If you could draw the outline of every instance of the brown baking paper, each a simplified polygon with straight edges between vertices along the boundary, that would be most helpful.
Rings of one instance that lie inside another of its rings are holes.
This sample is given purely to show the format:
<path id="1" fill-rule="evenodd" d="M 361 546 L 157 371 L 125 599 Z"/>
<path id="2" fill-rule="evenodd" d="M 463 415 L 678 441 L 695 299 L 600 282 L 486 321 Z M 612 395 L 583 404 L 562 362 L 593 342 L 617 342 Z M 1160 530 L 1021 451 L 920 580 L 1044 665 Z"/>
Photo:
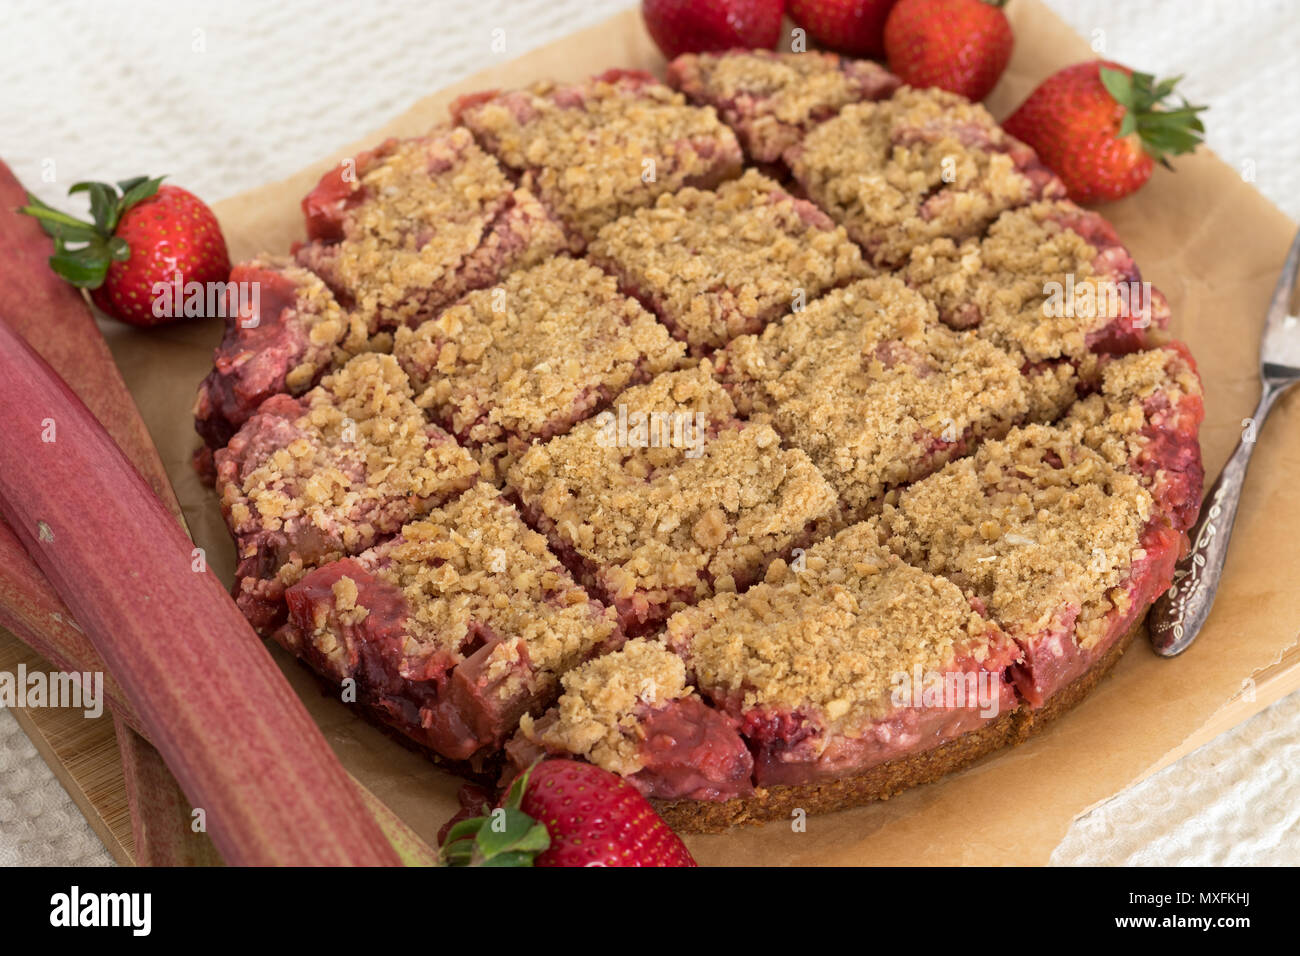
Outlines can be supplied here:
<path id="1" fill-rule="evenodd" d="M 1215 611 L 1198 642 L 1176 661 L 1162 660 L 1139 642 L 1084 703 L 1030 743 L 991 756 L 960 774 L 869 807 L 808 819 L 806 833 L 781 823 L 686 839 L 704 864 L 1044 864 L 1073 818 L 1299 686 L 1300 568 L 1300 498 L 1293 491 L 1300 472 L 1300 395 L 1280 402 L 1263 431 Z M 1149 278 L 1167 294 L 1173 309 L 1173 333 L 1190 343 L 1205 381 L 1207 417 L 1202 436 L 1207 473 L 1218 473 L 1258 396 L 1257 345 L 1266 306 L 1294 225 L 1226 165 L 1204 149 L 1178 161 L 1176 174 L 1159 169 L 1138 195 L 1104 208 Z M 220 203 L 216 208 L 234 259 L 266 251 L 282 252 L 303 235 L 298 202 L 331 164 L 388 135 L 414 135 L 445 119 L 447 106 L 456 95 L 480 89 L 514 86 L 544 78 L 576 79 L 614 66 L 662 71 L 663 60 L 647 38 L 636 10 L 629 12 L 419 101 L 409 112 L 308 170 Z M 171 475 L 195 538 L 219 573 L 230 581 L 234 554 L 213 493 L 199 483 L 189 464 L 197 443 L 189 413 L 196 386 L 209 369 L 220 323 L 210 322 L 143 333 L 116 325 L 104 329 Z M 276 657 L 348 769 L 430 840 L 454 810 L 458 781 L 355 717 L 277 647 Z M 996 116 L 1003 117 L 1045 76 L 1064 65 L 1094 56 L 1086 43 L 1035 0 L 1015 0 L 1009 11 L 1017 38 L 1015 58 L 988 103 Z M 1208 123 L 1229 123 L 1232 116 L 1209 115 Z"/>

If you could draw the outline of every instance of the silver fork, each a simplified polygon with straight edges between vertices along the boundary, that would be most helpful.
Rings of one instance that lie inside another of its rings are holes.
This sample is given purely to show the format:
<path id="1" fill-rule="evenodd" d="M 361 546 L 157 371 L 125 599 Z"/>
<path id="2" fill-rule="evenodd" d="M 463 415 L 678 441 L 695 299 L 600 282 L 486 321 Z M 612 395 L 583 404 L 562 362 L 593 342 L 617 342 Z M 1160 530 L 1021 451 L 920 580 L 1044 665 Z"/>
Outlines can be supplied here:
<path id="1" fill-rule="evenodd" d="M 1156 654 L 1173 658 L 1192 644 L 1210 613 L 1222 573 L 1248 467 L 1258 433 L 1280 394 L 1300 379 L 1300 319 L 1290 310 L 1291 298 L 1300 264 L 1300 231 L 1293 241 L 1270 303 L 1260 351 L 1262 395 L 1253 416 L 1244 423 L 1242 438 L 1207 494 L 1200 517 L 1189 534 L 1192 544 L 1191 552 L 1177 564 L 1172 587 L 1155 603 L 1148 619 L 1149 636 Z"/>

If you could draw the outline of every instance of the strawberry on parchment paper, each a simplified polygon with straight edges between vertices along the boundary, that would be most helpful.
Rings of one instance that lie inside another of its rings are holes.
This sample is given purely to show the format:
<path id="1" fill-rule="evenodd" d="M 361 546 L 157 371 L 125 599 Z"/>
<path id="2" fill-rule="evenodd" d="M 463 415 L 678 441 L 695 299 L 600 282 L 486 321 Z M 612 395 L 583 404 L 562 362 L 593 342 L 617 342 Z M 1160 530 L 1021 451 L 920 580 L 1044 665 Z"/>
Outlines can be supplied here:
<path id="1" fill-rule="evenodd" d="M 649 34 L 664 55 L 671 60 L 680 54 L 720 51 L 736 48 L 757 49 L 773 49 L 780 38 L 784 0 L 643 0 L 642 12 Z"/>
<path id="2" fill-rule="evenodd" d="M 85 192 L 89 194 L 93 222 L 84 222 L 50 207 L 29 193 L 28 204 L 22 211 L 38 219 L 43 229 L 55 240 L 55 254 L 49 259 L 52 270 L 73 285 L 90 291 L 93 302 L 108 315 L 135 326 L 155 326 L 186 317 L 171 306 L 176 295 L 169 291 L 164 301 L 155 290 L 159 282 L 169 290 L 226 281 L 231 270 L 227 247 L 216 218 L 209 207 L 190 192 L 175 186 L 162 184 L 163 177 L 138 177 L 116 183 L 80 182 L 71 187 L 69 195 Z"/>
<path id="3" fill-rule="evenodd" d="M 804 29 L 812 40 L 827 49 L 852 56 L 867 57 L 881 57 L 884 53 L 883 33 L 887 17 L 897 0 L 789 0 L 787 12 L 796 25 Z"/>
<path id="4" fill-rule="evenodd" d="M 938 87 L 979 102 L 993 89 L 1009 62 L 1014 44 L 1012 29 L 1001 7 L 1005 0 L 898 0 L 884 26 L 884 47 L 890 68 L 907 84 L 917 87 Z"/>
<path id="5" fill-rule="evenodd" d="M 542 760 L 518 776 L 497 809 L 483 807 L 482 816 L 466 819 L 459 813 L 445 834 L 442 850 L 443 860 L 453 866 L 542 866 L 549 867 L 610 866 L 614 867 L 697 866 L 689 851 L 638 790 L 617 775 L 591 764 L 560 758 Z"/>
<path id="6" fill-rule="evenodd" d="M 1205 129 L 1198 115 L 1205 107 L 1169 102 L 1180 77 L 1160 81 L 1113 62 L 1089 61 L 1062 69 L 1045 80 L 1003 124 L 1007 132 L 1030 145 L 1066 185 L 1071 200 L 1083 204 L 1114 200 L 1132 193 L 1148 180 L 1157 162 L 1171 169 L 1168 156 L 1194 151 Z"/>

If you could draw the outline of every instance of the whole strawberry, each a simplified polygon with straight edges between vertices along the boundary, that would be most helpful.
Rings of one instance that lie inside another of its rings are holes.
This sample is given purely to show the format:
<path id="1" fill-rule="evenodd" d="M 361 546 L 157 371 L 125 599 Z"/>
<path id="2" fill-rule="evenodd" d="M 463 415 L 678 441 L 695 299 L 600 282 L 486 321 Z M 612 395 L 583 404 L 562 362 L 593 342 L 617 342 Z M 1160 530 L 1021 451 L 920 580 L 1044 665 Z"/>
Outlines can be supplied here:
<path id="1" fill-rule="evenodd" d="M 884 26 L 884 46 L 890 68 L 907 84 L 917 87 L 936 87 L 965 96 L 974 101 L 982 100 L 993 89 L 1010 59 L 1014 44 L 1013 32 L 1001 6 L 1005 0 L 898 0 Z"/>
<path id="2" fill-rule="evenodd" d="M 686 847 L 637 790 L 620 777 L 594 765 L 567 759 L 546 759 L 518 776 L 500 806 L 476 818 L 455 822 L 447 833 L 442 850 L 444 860 L 452 865 L 503 866 L 696 866 Z"/>
<path id="3" fill-rule="evenodd" d="M 1064 181 L 1071 199 L 1082 204 L 1114 200 L 1132 193 L 1149 179 L 1156 161 L 1169 168 L 1168 156 L 1193 151 L 1201 141 L 1204 128 L 1197 114 L 1205 108 L 1189 106 L 1184 99 L 1175 105 L 1167 103 L 1180 77 L 1157 82 L 1154 77 L 1111 62 L 1087 61 L 1064 69 L 1047 78 L 1003 124 L 1007 132 L 1033 147 L 1043 161 Z"/>
<path id="4" fill-rule="evenodd" d="M 884 53 L 883 33 L 886 20 L 896 0 L 790 0 L 787 11 L 796 25 L 804 29 L 812 39 L 825 48 L 848 55 L 878 57 Z"/>
<path id="5" fill-rule="evenodd" d="M 93 223 L 87 223 L 53 209 L 30 194 L 24 212 L 38 218 L 44 230 L 55 240 L 55 254 L 49 259 L 52 270 L 72 284 L 90 290 L 94 303 L 110 316 L 137 326 L 159 325 L 193 314 L 193 308 L 176 309 L 176 303 L 188 299 L 190 283 L 226 282 L 230 272 L 229 253 L 216 218 L 207 205 L 183 188 L 161 184 L 162 178 L 138 177 L 116 183 L 82 182 L 71 187 L 68 194 L 89 193 Z M 166 287 L 165 293 L 155 291 L 159 283 Z"/>
<path id="6" fill-rule="evenodd" d="M 774 48 L 780 38 L 784 0 L 643 0 L 642 13 L 650 36 L 665 56 L 670 60 L 682 53 L 721 51 L 736 48 Z"/>

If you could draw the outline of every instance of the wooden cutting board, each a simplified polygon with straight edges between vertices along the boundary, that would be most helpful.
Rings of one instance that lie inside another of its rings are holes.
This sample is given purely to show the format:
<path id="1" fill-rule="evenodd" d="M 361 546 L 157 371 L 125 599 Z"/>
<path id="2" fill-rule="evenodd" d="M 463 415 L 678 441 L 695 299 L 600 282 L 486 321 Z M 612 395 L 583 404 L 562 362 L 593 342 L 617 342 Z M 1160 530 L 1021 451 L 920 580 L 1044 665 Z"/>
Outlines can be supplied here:
<path id="1" fill-rule="evenodd" d="M 116 861 L 124 865 L 133 865 L 134 844 L 123 775 L 112 717 L 106 713 L 96 718 L 87 718 L 82 709 L 45 707 L 41 708 L 14 708 L 10 711 Z M 15 673 L 21 663 L 28 671 L 54 672 L 55 668 L 31 651 L 7 631 L 0 627 L 0 672 Z"/>

